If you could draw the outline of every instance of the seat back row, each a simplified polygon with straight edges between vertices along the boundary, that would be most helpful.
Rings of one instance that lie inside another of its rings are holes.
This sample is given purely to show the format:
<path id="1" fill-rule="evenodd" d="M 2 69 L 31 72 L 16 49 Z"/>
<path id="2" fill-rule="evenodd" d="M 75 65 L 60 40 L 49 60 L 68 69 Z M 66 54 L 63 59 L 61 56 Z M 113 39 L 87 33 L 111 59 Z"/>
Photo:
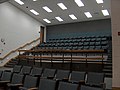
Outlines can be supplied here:
<path id="1" fill-rule="evenodd" d="M 25 76 L 20 74 L 14 73 L 12 77 L 12 80 L 7 83 L 8 82 L 6 82 L 6 86 L 9 88 L 3 90 L 5 90 L 9 89 L 10 90 L 29 90 L 27 89 L 31 90 L 35 90 L 36 87 L 37 90 L 67 90 L 65 89 L 72 90 L 102 90 L 102 88 L 91 87 L 85 86 L 81 86 L 81 89 L 78 88 L 80 88 L 79 83 L 63 82 L 64 81 L 57 82 L 56 80 L 50 79 L 40 78 L 39 83 L 39 85 L 37 85 L 38 81 L 38 77 L 36 77 L 28 75 Z M 1 88 L 1 83 L 3 83 L 3 81 L 8 81 L 6 80 L 11 77 L 12 73 L 11 75 L 12 72 L 8 72 L 4 71 L 2 75 L 3 76 L 5 77 L 3 80 L 1 76 L 0 86 Z M 38 89 L 37 88 L 38 86 Z"/>
<path id="2" fill-rule="evenodd" d="M 90 72 L 86 73 L 86 72 L 73 71 L 71 72 L 68 70 L 59 70 L 46 68 L 44 69 L 36 67 L 33 67 L 33 68 L 29 66 L 23 66 L 23 67 L 19 65 L 15 65 L 13 69 L 13 73 L 18 73 L 22 75 L 28 75 L 40 77 L 45 78 L 50 78 L 56 80 L 62 80 L 64 79 L 70 82 L 75 82 L 73 83 L 77 82 L 76 83 L 83 81 L 82 82 L 84 81 L 84 83 L 94 85 L 100 86 L 102 82 L 103 84 L 104 82 L 104 73 Z"/>

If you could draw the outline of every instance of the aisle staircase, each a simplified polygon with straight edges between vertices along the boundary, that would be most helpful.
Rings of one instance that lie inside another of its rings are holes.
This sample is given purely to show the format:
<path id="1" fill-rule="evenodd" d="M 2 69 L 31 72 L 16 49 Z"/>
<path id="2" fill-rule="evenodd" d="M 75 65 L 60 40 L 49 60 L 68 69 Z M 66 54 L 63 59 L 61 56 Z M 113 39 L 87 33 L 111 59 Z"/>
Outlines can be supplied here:
<path id="1" fill-rule="evenodd" d="M 108 50 L 108 57 L 107 61 L 104 65 L 103 72 L 104 72 L 106 77 L 108 77 L 112 78 L 112 42 L 108 42 L 111 44 L 109 44 L 110 46 Z"/>
<path id="2" fill-rule="evenodd" d="M 13 68 L 14 66 L 14 65 L 18 64 L 18 59 L 16 58 L 11 59 L 7 64 L 6 62 L 5 67 Z"/>

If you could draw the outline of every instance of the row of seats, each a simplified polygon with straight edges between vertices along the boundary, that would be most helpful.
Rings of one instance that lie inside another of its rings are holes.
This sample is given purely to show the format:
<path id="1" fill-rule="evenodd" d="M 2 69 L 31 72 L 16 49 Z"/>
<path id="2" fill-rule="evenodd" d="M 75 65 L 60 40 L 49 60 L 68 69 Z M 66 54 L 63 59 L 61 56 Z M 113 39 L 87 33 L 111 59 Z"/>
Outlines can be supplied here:
<path id="1" fill-rule="evenodd" d="M 74 39 L 69 40 L 71 39 L 67 40 L 52 40 L 54 41 L 50 40 L 52 41 L 47 41 L 47 43 L 51 43 L 49 44 L 54 43 L 73 43 L 77 42 L 75 43 L 84 42 L 101 42 L 109 40 L 106 38 L 84 38 L 82 39 L 76 39 L 72 40 Z"/>
<path id="2" fill-rule="evenodd" d="M 1 86 L 3 87 L 4 85 L 4 90 L 5 90 L 7 86 L 7 90 L 9 88 L 11 88 L 11 90 L 18 90 L 18 85 L 22 87 L 19 87 L 20 90 L 27 90 L 28 88 L 39 87 L 39 90 L 65 90 L 65 88 L 70 90 L 77 90 L 80 83 L 83 84 L 90 86 L 94 86 L 101 87 L 101 82 L 103 85 L 104 79 L 104 74 L 102 73 L 98 73 L 88 72 L 86 75 L 86 72 L 71 71 L 71 75 L 69 70 L 61 70 L 49 69 L 45 68 L 44 70 L 41 68 L 26 66 L 21 66 L 15 65 L 12 72 L 5 71 L 1 71 L 0 74 L 0 88 Z M 87 74 L 87 79 L 85 83 L 85 78 Z M 80 89 L 83 90 L 88 90 L 86 89 Z M 61 83 L 57 84 L 59 80 L 59 82 Z M 40 83 L 39 86 L 38 85 L 37 87 L 38 83 Z M 59 89 L 54 89 L 57 87 Z M 84 88 L 84 86 L 80 87 L 83 88 Z M 93 89 L 95 90 L 97 90 L 98 89 Z M 93 90 L 92 89 L 88 89 L 91 90 Z M 40 82 L 39 80 L 40 78 Z M 100 90 L 102 90 L 101 88 Z M 76 86 L 76 89 L 75 88 Z"/>
<path id="3" fill-rule="evenodd" d="M 57 49 L 70 50 L 87 50 L 85 49 L 90 50 L 102 50 L 100 49 L 105 50 L 109 49 L 108 48 L 108 45 L 103 46 L 101 45 L 97 46 L 93 45 L 92 46 L 88 45 L 84 46 L 86 45 L 77 46 L 79 45 L 73 46 L 65 46 L 67 45 L 63 46 L 58 46 L 60 45 L 56 46 L 39 46 L 34 48 L 35 50 L 42 49 Z"/>
<path id="4" fill-rule="evenodd" d="M 83 39 L 91 39 L 92 40 L 93 39 L 98 40 L 96 39 L 101 40 L 107 40 L 105 39 L 111 36 L 81 36 L 79 37 L 69 37 L 56 39 L 49 39 L 49 41 L 54 41 L 67 40 L 67 41 L 70 40 Z"/>
<path id="5" fill-rule="evenodd" d="M 110 38 L 106 36 L 105 38 L 105 36 L 101 37 L 100 36 L 98 37 L 84 37 L 74 38 L 70 38 L 56 39 L 51 39 L 45 43 L 43 43 L 34 48 L 35 49 L 63 49 L 74 50 L 78 50 L 81 49 L 79 50 L 84 49 L 98 49 L 96 50 L 103 49 L 108 49 L 109 43 L 108 45 L 109 39 Z"/>
<path id="6" fill-rule="evenodd" d="M 93 79 L 92 84 L 94 81 L 94 84 L 100 83 L 104 83 L 104 73 L 89 72 L 88 73 L 84 72 L 74 71 L 70 72 L 69 70 L 63 70 L 57 69 L 59 70 L 46 68 L 45 69 L 36 67 L 24 66 L 23 67 L 20 65 L 15 65 L 13 69 L 14 74 L 15 73 L 19 73 L 25 75 L 38 76 L 42 77 L 51 78 L 58 80 L 67 79 L 71 82 L 79 82 L 80 80 L 85 81 L 86 77 L 87 77 L 86 83 L 91 83 L 88 81 L 91 81 L 90 78 Z M 95 80 L 99 80 L 96 78 L 99 77 L 100 80 L 96 82 Z M 95 77 L 96 75 L 97 77 Z"/>
<path id="7" fill-rule="evenodd" d="M 82 85 L 81 87 L 78 85 L 80 84 L 66 82 L 60 81 L 58 82 L 54 80 L 42 78 L 40 79 L 37 78 L 39 77 L 35 77 L 28 75 L 25 76 L 20 74 L 14 73 L 12 76 L 11 72 L 6 72 L 4 71 L 2 76 L 1 79 L 0 83 L 0 87 L 4 87 L 3 90 L 67 90 L 65 89 L 72 90 L 104 90 L 101 88 L 93 87 Z M 10 81 L 4 81 L 10 79 L 11 76 L 12 78 L 12 80 Z M 5 79 L 5 75 L 7 78 L 8 79 Z M 38 83 L 39 81 L 39 85 L 37 85 Z M 79 89 L 80 87 L 81 89 Z"/>

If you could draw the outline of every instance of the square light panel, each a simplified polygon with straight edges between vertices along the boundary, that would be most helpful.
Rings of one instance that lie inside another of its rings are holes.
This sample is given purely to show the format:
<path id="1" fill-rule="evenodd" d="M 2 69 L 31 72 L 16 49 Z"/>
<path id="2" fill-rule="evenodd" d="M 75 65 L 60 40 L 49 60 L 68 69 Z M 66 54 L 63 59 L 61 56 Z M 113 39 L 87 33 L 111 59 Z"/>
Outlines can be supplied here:
<path id="1" fill-rule="evenodd" d="M 46 6 L 44 6 L 43 9 L 48 12 L 52 12 L 52 10 Z"/>
<path id="2" fill-rule="evenodd" d="M 80 0 L 74 0 L 76 4 L 80 7 L 83 7 L 84 5 L 82 1 Z"/>
<path id="3" fill-rule="evenodd" d="M 19 3 L 17 4 L 23 5 L 25 3 L 20 0 L 15 0 L 15 2 Z"/>
<path id="4" fill-rule="evenodd" d="M 84 12 L 84 13 L 87 17 L 88 18 L 92 18 L 92 16 L 90 12 Z"/>
<path id="5" fill-rule="evenodd" d="M 67 8 L 63 3 L 59 3 L 57 4 L 62 10 L 66 10 Z"/>
<path id="6" fill-rule="evenodd" d="M 33 9 L 32 9 L 29 11 L 36 15 L 39 15 L 39 13 Z"/>
<path id="7" fill-rule="evenodd" d="M 60 17 L 55 17 L 58 21 L 62 22 L 64 20 Z"/>
<path id="8" fill-rule="evenodd" d="M 104 16 L 108 16 L 109 14 L 108 10 L 102 10 L 102 12 Z"/>
<path id="9" fill-rule="evenodd" d="M 95 1 L 99 4 L 103 3 L 103 0 L 97 0 Z"/>
<path id="10" fill-rule="evenodd" d="M 70 18 L 74 20 L 76 20 L 78 18 L 74 16 L 76 15 L 70 14 L 72 15 L 69 15 Z"/>
<path id="11" fill-rule="evenodd" d="M 47 23 L 51 23 L 52 22 L 47 19 L 42 19 Z"/>

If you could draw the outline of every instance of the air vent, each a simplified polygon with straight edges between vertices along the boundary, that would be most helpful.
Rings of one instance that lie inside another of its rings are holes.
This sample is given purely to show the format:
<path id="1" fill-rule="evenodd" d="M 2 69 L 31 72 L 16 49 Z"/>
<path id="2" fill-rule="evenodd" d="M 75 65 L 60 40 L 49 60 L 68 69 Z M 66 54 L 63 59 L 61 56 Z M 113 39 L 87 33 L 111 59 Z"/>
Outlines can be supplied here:
<path id="1" fill-rule="evenodd" d="M 94 12 L 95 15 L 99 15 L 99 12 Z"/>
<path id="2" fill-rule="evenodd" d="M 0 0 L 0 4 L 6 2 L 10 0 L 8 0 Z"/>
<path id="3" fill-rule="evenodd" d="M 51 19 L 51 21 L 54 21 L 56 19 Z"/>

